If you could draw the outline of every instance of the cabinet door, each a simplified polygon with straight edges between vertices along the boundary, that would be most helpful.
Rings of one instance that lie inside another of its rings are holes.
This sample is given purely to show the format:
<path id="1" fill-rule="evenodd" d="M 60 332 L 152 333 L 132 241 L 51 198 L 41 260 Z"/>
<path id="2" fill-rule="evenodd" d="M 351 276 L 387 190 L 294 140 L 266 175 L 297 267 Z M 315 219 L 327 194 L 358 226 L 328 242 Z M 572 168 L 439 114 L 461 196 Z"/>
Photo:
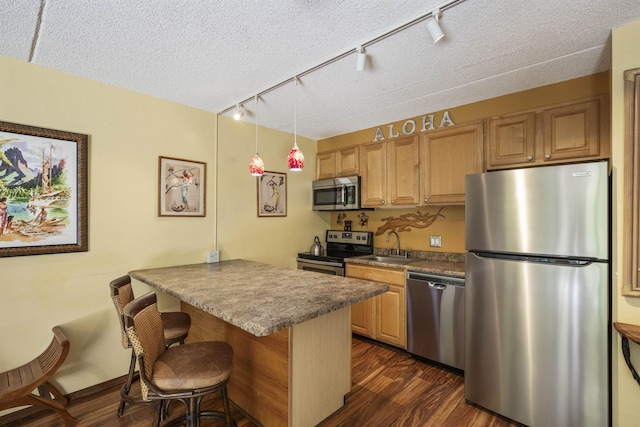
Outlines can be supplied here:
<path id="1" fill-rule="evenodd" d="M 362 177 L 361 200 L 363 207 L 377 207 L 386 205 L 386 196 L 387 192 L 386 181 L 387 170 L 386 169 L 386 147 L 384 142 L 363 144 L 361 158 L 361 175 Z"/>
<path id="2" fill-rule="evenodd" d="M 422 155 L 423 203 L 434 204 L 465 204 L 465 178 L 467 174 L 479 173 L 483 171 L 483 129 L 482 122 L 454 127 L 427 133 L 422 136 Z"/>
<path id="3" fill-rule="evenodd" d="M 351 318 L 352 330 L 354 333 L 373 338 L 374 336 L 373 322 L 374 308 L 374 302 L 377 297 L 374 297 L 352 305 L 351 308 Z"/>
<path id="4" fill-rule="evenodd" d="M 336 154 L 336 172 L 337 176 L 352 176 L 359 175 L 360 170 L 359 165 L 359 150 L 357 146 L 340 150 Z"/>
<path id="5" fill-rule="evenodd" d="M 335 164 L 336 166 L 336 152 L 328 152 L 326 153 L 317 153 L 317 179 L 323 179 L 334 178 L 336 175 Z"/>
<path id="6" fill-rule="evenodd" d="M 600 156 L 600 127 L 599 100 L 592 101 L 544 110 L 542 114 L 543 132 L 544 162 L 595 157 Z"/>
<path id="7" fill-rule="evenodd" d="M 487 169 L 530 163 L 535 162 L 535 137 L 536 133 L 535 128 L 535 112 L 522 114 L 493 118 L 488 121 L 487 162 Z"/>
<path id="8" fill-rule="evenodd" d="M 394 206 L 414 206 L 418 205 L 420 200 L 419 182 L 419 167 L 420 163 L 419 142 L 419 136 L 414 136 L 410 137 L 397 139 L 387 142 L 388 158 L 388 171 L 387 175 L 388 197 L 389 203 Z"/>
<path id="9" fill-rule="evenodd" d="M 376 338 L 381 341 L 407 349 L 406 348 L 406 314 L 405 289 L 404 285 L 389 284 L 391 290 L 378 296 L 376 300 Z"/>

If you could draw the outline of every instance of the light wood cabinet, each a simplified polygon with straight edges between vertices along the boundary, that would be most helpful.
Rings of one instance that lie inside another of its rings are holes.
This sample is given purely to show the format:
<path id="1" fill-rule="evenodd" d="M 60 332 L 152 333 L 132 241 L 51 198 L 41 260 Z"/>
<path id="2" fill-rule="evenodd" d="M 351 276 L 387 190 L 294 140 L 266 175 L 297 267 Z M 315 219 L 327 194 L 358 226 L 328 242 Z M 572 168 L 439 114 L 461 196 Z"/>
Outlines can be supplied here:
<path id="1" fill-rule="evenodd" d="M 416 206 L 420 201 L 419 186 L 419 166 L 420 160 L 418 136 L 410 136 L 389 141 L 364 144 L 361 151 L 362 194 L 361 199 L 363 207 L 410 206 Z"/>
<path id="2" fill-rule="evenodd" d="M 346 277 L 351 277 L 385 283 L 389 285 L 390 291 L 351 306 L 352 331 L 365 336 L 396 346 L 406 349 L 406 310 L 405 277 L 404 270 L 350 264 L 346 264 Z"/>
<path id="3" fill-rule="evenodd" d="M 325 179 L 338 177 L 359 175 L 360 171 L 359 164 L 359 146 L 355 146 L 337 150 L 317 154 L 317 179 Z"/>
<path id="4" fill-rule="evenodd" d="M 488 120 L 487 145 L 487 169 L 497 169 L 534 166 L 545 164 L 561 163 L 608 158 L 610 153 L 608 130 L 608 100 L 605 96 L 592 99 L 559 105 L 542 109 L 492 118 Z"/>
<path id="5" fill-rule="evenodd" d="M 481 122 L 467 124 L 426 133 L 421 136 L 421 162 L 420 166 L 421 180 L 421 198 L 422 204 L 433 204 L 437 205 L 448 204 L 465 204 L 465 175 L 483 172 L 483 126 Z"/>

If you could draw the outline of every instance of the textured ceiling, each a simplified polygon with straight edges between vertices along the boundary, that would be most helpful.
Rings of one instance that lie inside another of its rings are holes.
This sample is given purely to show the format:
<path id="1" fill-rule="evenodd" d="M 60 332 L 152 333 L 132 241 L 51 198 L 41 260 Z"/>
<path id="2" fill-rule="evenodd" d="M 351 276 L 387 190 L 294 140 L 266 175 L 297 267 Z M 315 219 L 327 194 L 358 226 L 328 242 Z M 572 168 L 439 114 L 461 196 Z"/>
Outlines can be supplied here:
<path id="1" fill-rule="evenodd" d="M 443 12 L 440 24 L 446 35 L 437 45 L 431 42 L 424 21 L 367 47 L 367 64 L 365 72 L 355 71 L 355 48 L 448 2 L 437 0 L 266 0 L 0 0 L 0 54 L 213 112 L 220 112 L 285 80 L 290 82 L 261 96 L 258 119 L 259 125 L 294 133 L 294 105 L 297 105 L 297 134 L 320 139 L 506 94 L 599 72 L 609 69 L 612 29 L 640 19 L 640 0 L 461 0 Z M 296 91 L 292 77 L 350 50 L 354 53 L 301 77 Z M 255 100 L 247 101 L 245 120 L 254 121 Z"/>

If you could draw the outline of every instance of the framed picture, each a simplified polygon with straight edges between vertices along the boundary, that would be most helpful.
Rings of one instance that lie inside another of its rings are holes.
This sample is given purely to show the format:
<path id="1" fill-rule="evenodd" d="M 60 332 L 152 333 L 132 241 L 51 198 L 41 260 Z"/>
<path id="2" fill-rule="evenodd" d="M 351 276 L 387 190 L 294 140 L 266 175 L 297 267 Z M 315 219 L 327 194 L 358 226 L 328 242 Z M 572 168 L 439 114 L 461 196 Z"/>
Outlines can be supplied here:
<path id="1" fill-rule="evenodd" d="M 164 216 L 201 217 L 205 217 L 205 197 L 206 163 L 159 156 L 159 207 L 158 216 Z"/>
<path id="2" fill-rule="evenodd" d="M 265 171 L 262 176 L 257 177 L 257 191 L 258 217 L 284 217 L 287 213 L 287 192 L 286 173 L 282 173 Z"/>
<path id="3" fill-rule="evenodd" d="M 0 257 L 88 251 L 87 169 L 88 135 L 4 122 L 0 122 Z"/>

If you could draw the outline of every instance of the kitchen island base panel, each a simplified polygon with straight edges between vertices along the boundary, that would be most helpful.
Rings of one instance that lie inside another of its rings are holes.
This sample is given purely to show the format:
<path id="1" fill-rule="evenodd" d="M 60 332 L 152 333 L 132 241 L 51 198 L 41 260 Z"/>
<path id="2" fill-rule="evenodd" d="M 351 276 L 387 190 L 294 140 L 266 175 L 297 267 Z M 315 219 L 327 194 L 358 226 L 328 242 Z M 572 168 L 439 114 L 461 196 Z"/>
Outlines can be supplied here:
<path id="1" fill-rule="evenodd" d="M 233 369 L 228 385 L 229 398 L 262 425 L 296 427 L 314 426 L 344 405 L 344 397 L 351 389 L 351 341 L 349 308 L 343 308 L 264 337 L 257 337 L 182 301 L 182 311 L 190 314 L 193 322 L 187 342 L 211 340 L 227 341 L 234 349 Z"/>

